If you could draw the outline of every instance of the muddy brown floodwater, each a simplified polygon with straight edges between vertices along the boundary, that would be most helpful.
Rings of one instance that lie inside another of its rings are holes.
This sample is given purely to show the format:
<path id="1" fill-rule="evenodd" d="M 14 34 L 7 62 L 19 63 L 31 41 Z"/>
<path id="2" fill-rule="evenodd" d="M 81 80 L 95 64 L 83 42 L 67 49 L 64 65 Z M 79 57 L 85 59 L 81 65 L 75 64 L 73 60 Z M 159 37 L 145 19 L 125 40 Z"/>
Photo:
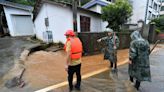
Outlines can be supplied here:
<path id="1" fill-rule="evenodd" d="M 36 89 L 36 90 L 39 89 L 52 85 L 62 82 L 67 80 L 67 74 L 65 70 L 64 71 L 65 59 L 65 55 L 64 51 L 52 52 L 40 51 L 38 51 L 32 54 L 28 57 L 27 61 L 25 61 L 26 71 L 24 75 L 24 77 L 25 81 L 29 84 L 31 88 Z M 86 56 L 82 57 L 82 75 L 102 69 L 109 66 L 109 62 L 103 60 L 103 54 L 97 54 L 99 55 Z M 124 50 L 119 50 L 118 53 L 118 62 L 120 62 L 125 61 L 128 57 L 128 50 L 126 49 Z"/>

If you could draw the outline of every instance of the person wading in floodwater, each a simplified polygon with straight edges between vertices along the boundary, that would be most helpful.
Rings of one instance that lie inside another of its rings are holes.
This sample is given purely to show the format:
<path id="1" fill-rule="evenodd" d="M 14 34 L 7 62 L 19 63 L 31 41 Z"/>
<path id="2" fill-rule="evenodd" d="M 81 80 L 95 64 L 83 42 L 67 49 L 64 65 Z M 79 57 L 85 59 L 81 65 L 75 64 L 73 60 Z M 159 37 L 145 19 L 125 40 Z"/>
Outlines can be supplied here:
<path id="1" fill-rule="evenodd" d="M 105 31 L 106 32 L 108 36 L 104 37 L 101 38 L 96 41 L 98 42 L 105 41 L 105 45 L 106 45 L 104 53 L 104 59 L 108 59 L 110 62 L 111 63 L 109 67 L 113 69 L 112 70 L 113 72 L 117 72 L 117 49 L 119 46 L 119 39 L 115 34 L 112 29 L 107 28 Z"/>
<path id="2" fill-rule="evenodd" d="M 135 87 L 138 91 L 140 86 L 141 81 L 151 81 L 150 66 L 149 60 L 150 48 L 148 41 L 142 38 L 139 32 L 140 31 L 135 31 L 131 34 L 131 38 L 132 40 L 130 44 L 129 53 L 129 71 L 130 81 L 133 82 L 134 77 L 136 80 Z"/>

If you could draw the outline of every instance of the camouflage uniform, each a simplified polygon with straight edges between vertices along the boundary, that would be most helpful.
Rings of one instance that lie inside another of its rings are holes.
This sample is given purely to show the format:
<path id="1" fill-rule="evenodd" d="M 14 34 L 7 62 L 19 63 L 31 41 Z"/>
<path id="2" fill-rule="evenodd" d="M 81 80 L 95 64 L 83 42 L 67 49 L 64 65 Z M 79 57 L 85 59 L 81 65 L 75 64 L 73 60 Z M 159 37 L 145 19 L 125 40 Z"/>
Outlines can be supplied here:
<path id="1" fill-rule="evenodd" d="M 136 78 L 137 80 L 142 81 L 151 81 L 150 70 L 149 57 L 150 49 L 148 41 L 144 40 L 139 33 L 140 32 L 135 31 L 131 36 L 132 40 L 131 45 L 130 43 L 129 57 L 132 61 L 132 63 L 129 67 L 129 75 L 130 75 Z"/>
<path id="2" fill-rule="evenodd" d="M 116 50 L 119 46 L 119 40 L 117 36 L 115 34 L 115 37 L 113 33 L 112 36 L 109 36 L 101 38 L 102 41 L 105 41 L 105 45 L 106 45 L 105 49 L 104 53 L 105 51 L 104 55 L 104 59 L 108 59 L 110 62 L 115 63 L 117 60 L 117 50 Z M 114 49 L 114 48 L 114 43 L 115 41 L 116 49 Z"/>
<path id="3" fill-rule="evenodd" d="M 132 64 L 129 64 L 129 73 L 130 77 L 135 78 L 139 83 L 137 87 L 136 86 L 134 86 L 138 89 L 140 85 L 140 82 L 143 81 L 151 81 L 150 67 L 149 58 L 150 49 L 148 41 L 142 38 L 139 32 L 140 31 L 134 31 L 131 35 L 132 43 L 131 41 L 129 52 L 129 58 L 132 62 Z M 131 81 L 133 82 L 132 79 Z"/>

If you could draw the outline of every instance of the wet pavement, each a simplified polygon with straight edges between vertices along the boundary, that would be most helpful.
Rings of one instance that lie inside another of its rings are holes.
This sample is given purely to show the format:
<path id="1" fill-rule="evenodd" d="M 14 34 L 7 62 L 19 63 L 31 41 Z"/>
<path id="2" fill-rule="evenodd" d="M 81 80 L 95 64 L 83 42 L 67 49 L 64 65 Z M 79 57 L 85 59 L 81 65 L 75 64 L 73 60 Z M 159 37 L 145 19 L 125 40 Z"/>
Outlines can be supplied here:
<path id="1" fill-rule="evenodd" d="M 111 70 L 106 71 L 102 73 L 95 75 L 86 79 L 82 80 L 81 89 L 81 91 L 77 91 L 75 88 L 72 92 L 137 92 L 136 90 L 130 82 L 131 81 L 128 81 L 127 69 L 127 65 L 123 65 L 125 66 L 120 66 L 117 74 L 112 72 L 111 71 Z M 62 87 L 49 91 L 50 92 L 69 92 L 68 87 L 69 86 L 65 86 L 63 87 Z"/>
<path id="2" fill-rule="evenodd" d="M 30 86 L 37 90 L 51 85 L 60 83 L 67 80 L 67 73 L 64 68 L 65 62 L 65 55 L 64 51 L 52 52 L 40 51 L 38 51 L 30 55 L 25 63 L 26 67 L 27 67 L 24 78 L 29 82 Z M 88 56 L 84 56 L 82 59 L 82 74 L 84 75 L 88 73 L 93 72 L 100 69 L 108 68 L 109 64 L 109 62 L 105 60 L 103 60 L 103 54 L 98 54 L 96 55 Z M 126 48 L 125 50 L 121 50 L 118 52 L 119 56 L 118 59 L 119 61 L 123 61 L 127 58 L 128 54 L 127 55 L 128 50 Z M 33 77 L 34 76 L 36 77 Z"/>
<path id="3" fill-rule="evenodd" d="M 0 88 L 0 92 L 33 92 L 40 89 L 56 84 L 60 83 L 67 80 L 66 78 L 67 74 L 64 70 L 64 62 L 65 58 L 63 58 L 64 54 L 64 53 L 59 51 L 57 55 L 57 53 L 41 51 L 38 51 L 29 56 L 27 61 L 25 63 L 27 70 L 24 75 L 23 79 L 25 79 L 26 85 L 23 89 L 18 87 L 10 89 L 4 88 L 6 87 Z M 124 66 L 119 66 L 118 71 L 118 76 L 114 73 L 113 73 L 109 70 L 99 74 L 93 76 L 82 80 L 82 82 L 81 91 L 72 91 L 75 92 L 136 92 L 136 90 L 133 86 L 133 84 L 128 81 L 128 65 L 122 65 Z M 154 52 L 150 55 L 151 66 L 152 82 L 145 82 L 141 83 L 141 87 L 139 92 L 163 92 L 164 88 L 164 69 L 163 67 L 164 63 L 162 59 L 163 59 L 164 55 L 164 44 L 162 45 L 158 45 Z M 4 61 L 0 61 L 6 63 L 1 63 L 3 64 L 7 64 L 6 68 L 10 69 L 11 68 L 13 64 L 11 64 L 10 68 L 8 62 L 5 62 L 6 61 L 8 60 L 14 64 L 13 60 L 15 60 L 15 56 L 19 56 L 22 47 L 26 46 L 26 44 L 31 44 L 27 42 L 25 42 L 19 41 L 15 43 L 15 41 L 3 40 L 3 42 L 2 43 L 0 39 L 0 53 L 2 53 L 3 57 L 1 56 L 2 58 L 6 57 Z M 103 60 L 103 56 L 102 54 L 98 54 L 98 55 L 89 56 L 83 58 L 82 74 L 84 75 L 87 73 L 95 71 L 101 69 L 105 67 L 108 67 L 108 62 L 107 62 Z M 128 50 L 120 50 L 118 54 L 118 58 L 120 61 L 118 62 L 124 61 L 127 59 L 128 55 Z M 48 91 L 51 92 L 68 92 L 68 85 L 63 87 Z M 12 57 L 8 58 L 1 52 L 6 51 L 5 50 L 10 52 L 6 53 Z M 25 44 L 20 46 L 18 43 L 20 43 Z M 7 44 L 8 45 L 4 45 L 3 43 Z M 2 49 L 4 48 L 9 48 L 7 49 Z M 1 68 L 3 69 L 3 67 L 0 67 Z M 19 51 L 18 49 L 19 46 Z"/>
<path id="4" fill-rule="evenodd" d="M 157 47 L 150 56 L 150 61 L 151 65 L 150 66 L 151 68 L 152 82 L 141 82 L 141 85 L 139 91 L 136 90 L 133 86 L 134 84 L 129 81 L 128 74 L 128 64 L 124 65 L 119 67 L 117 76 L 116 74 L 111 72 L 111 70 L 109 70 L 105 72 L 99 74 L 86 79 L 82 80 L 81 91 L 77 91 L 75 90 L 71 92 L 164 92 L 164 66 L 163 68 L 164 62 L 163 63 L 164 55 L 164 45 L 161 44 L 157 46 Z M 68 89 L 68 85 L 63 87 L 62 87 L 49 91 L 52 92 L 69 92 Z"/>
<path id="5" fill-rule="evenodd" d="M 17 38 L 9 37 L 3 37 L 5 38 L 0 38 L 0 92 L 10 92 L 6 87 L 5 89 L 4 84 L 6 80 L 5 81 L 4 76 L 7 77 L 13 77 L 11 76 L 5 75 L 10 73 L 8 72 L 14 67 L 16 63 L 18 63 L 21 52 L 26 48 L 28 48 L 35 44 L 35 45 L 37 44 L 27 40 L 26 37 L 15 37 Z M 20 72 L 18 71 L 13 71 L 16 72 Z M 17 90 L 16 92 L 18 92 Z M 3 90 L 4 89 L 6 90 Z"/>
<path id="6" fill-rule="evenodd" d="M 141 92 L 164 92 L 164 66 L 163 68 L 164 62 L 164 44 L 162 45 L 158 45 L 158 47 L 150 56 L 151 66 L 150 66 L 151 68 L 152 82 L 148 83 L 150 82 L 143 82 L 141 85 L 141 89 L 140 87 Z"/>
<path id="7" fill-rule="evenodd" d="M 15 62 L 18 61 L 20 55 L 24 48 L 31 45 L 32 43 L 28 41 L 23 38 L 13 38 L 8 37 L 4 38 L 0 38 L 0 78 L 8 71 L 12 68 Z"/>

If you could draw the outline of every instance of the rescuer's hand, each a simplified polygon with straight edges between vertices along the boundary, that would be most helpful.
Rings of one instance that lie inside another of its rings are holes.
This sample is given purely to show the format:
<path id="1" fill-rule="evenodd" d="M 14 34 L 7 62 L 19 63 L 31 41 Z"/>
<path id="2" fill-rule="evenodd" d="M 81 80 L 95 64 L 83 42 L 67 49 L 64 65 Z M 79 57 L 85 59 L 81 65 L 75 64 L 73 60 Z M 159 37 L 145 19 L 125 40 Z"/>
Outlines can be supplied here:
<path id="1" fill-rule="evenodd" d="M 130 60 L 127 62 L 130 64 L 132 64 L 132 61 Z"/>
<path id="2" fill-rule="evenodd" d="M 114 45 L 114 49 L 117 49 L 116 45 L 115 47 Z"/>
<path id="3" fill-rule="evenodd" d="M 101 39 L 98 39 L 97 42 L 101 42 Z"/>
<path id="4" fill-rule="evenodd" d="M 65 71 L 68 71 L 68 65 L 65 65 Z"/>

